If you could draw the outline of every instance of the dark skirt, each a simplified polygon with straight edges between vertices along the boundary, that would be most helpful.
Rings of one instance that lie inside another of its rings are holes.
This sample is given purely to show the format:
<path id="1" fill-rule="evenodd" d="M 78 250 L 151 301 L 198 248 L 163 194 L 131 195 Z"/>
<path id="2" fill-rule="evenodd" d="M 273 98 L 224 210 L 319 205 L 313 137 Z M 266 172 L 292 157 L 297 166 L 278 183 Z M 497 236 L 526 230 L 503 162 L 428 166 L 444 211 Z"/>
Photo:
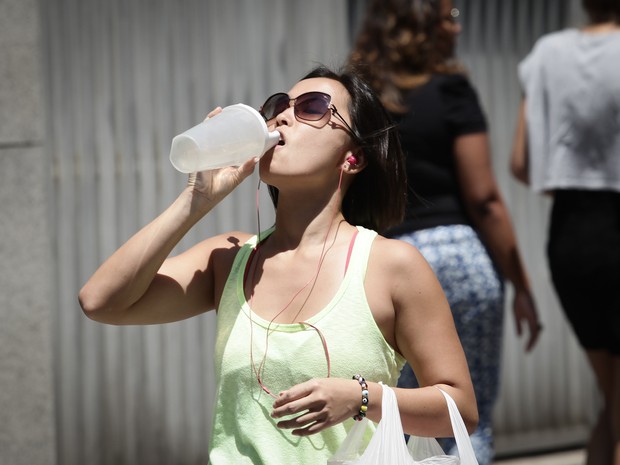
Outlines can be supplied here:
<path id="1" fill-rule="evenodd" d="M 620 192 L 560 190 L 555 192 L 551 218 L 547 252 L 552 280 L 564 311 L 581 345 L 588 350 L 605 350 L 620 356 Z"/>

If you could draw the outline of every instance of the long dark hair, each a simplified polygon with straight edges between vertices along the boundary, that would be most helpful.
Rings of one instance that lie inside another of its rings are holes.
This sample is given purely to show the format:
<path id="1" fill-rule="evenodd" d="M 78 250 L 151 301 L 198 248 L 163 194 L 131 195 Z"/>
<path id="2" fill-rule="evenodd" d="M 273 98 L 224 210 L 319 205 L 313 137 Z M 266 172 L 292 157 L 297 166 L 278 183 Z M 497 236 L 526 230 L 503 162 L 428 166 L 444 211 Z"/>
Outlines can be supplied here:
<path id="1" fill-rule="evenodd" d="M 318 66 L 303 77 L 302 80 L 312 78 L 326 78 L 335 80 L 342 84 L 350 95 L 349 112 L 353 129 L 367 165 L 362 171 L 355 175 L 354 179 L 343 199 L 342 206 L 343 215 L 348 222 L 381 232 L 403 221 L 406 198 L 406 175 L 404 158 L 397 130 L 388 113 L 383 106 L 378 96 L 353 67 L 348 67 L 338 73 L 324 66 Z M 269 192 L 276 208 L 278 195 L 277 187 L 269 186 Z"/>
<path id="2" fill-rule="evenodd" d="M 349 62 L 358 66 L 363 65 L 364 75 L 374 89 L 378 92 L 383 103 L 391 112 L 401 112 L 407 110 L 402 106 L 403 94 L 425 82 L 431 74 L 447 74 L 464 72 L 464 68 L 454 56 L 454 37 L 448 33 L 442 25 L 446 18 L 442 16 L 441 0 L 371 0 L 360 30 L 349 58 Z"/>

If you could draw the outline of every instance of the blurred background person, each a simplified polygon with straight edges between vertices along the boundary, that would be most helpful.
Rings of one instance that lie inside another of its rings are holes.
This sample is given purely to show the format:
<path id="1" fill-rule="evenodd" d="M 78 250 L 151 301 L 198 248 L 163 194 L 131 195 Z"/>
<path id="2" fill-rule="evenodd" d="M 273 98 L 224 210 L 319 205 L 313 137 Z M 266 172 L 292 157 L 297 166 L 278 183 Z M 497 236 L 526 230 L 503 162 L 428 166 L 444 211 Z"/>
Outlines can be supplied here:
<path id="1" fill-rule="evenodd" d="M 583 0 L 582 4 L 590 20 L 582 29 L 571 28 L 545 35 L 539 39 L 530 53 L 519 65 L 519 76 L 525 93 L 519 114 L 510 167 L 515 177 L 530 186 L 535 192 L 552 194 L 553 199 L 547 245 L 547 257 L 553 283 L 565 314 L 588 358 L 603 396 L 603 404 L 598 421 L 592 431 L 587 450 L 589 465 L 608 464 L 620 465 L 620 294 L 618 287 L 620 275 L 620 0 Z"/>
<path id="2" fill-rule="evenodd" d="M 477 398 L 480 418 L 479 425 L 471 439 L 480 465 L 492 464 L 494 454 L 492 424 L 492 413 L 499 387 L 504 303 L 504 279 L 514 286 L 513 310 L 518 334 L 522 334 L 524 324 L 528 328 L 525 348 L 529 351 L 536 344 L 541 328 L 527 275 L 519 253 L 509 213 L 500 193 L 492 169 L 486 120 L 476 94 L 455 55 L 456 38 L 461 29 L 457 21 L 459 13 L 450 0 L 374 0 L 370 3 L 350 57 L 351 63 L 362 68 L 396 121 L 407 158 L 408 202 L 405 221 L 387 234 L 417 246 L 437 275 L 447 296 L 468 361 Z M 415 375 L 407 364 L 403 371 L 398 385 L 405 386 L 416 385 Z M 454 440 L 446 439 L 441 442 L 448 453 L 455 453 Z"/>

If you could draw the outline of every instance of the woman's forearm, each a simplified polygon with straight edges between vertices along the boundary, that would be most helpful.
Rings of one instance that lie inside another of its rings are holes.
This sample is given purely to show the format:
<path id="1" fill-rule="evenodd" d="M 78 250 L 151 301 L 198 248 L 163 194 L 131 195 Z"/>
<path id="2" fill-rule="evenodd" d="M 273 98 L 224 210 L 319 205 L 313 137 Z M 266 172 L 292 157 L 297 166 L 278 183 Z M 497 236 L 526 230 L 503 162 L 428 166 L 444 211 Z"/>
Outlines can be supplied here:
<path id="1" fill-rule="evenodd" d="M 530 291 L 530 286 L 522 259 L 520 255 L 516 238 L 507 207 L 498 193 L 484 204 L 470 213 L 475 227 L 478 231 L 482 240 L 488 249 L 502 276 L 510 282 L 517 291 Z"/>
<path id="2" fill-rule="evenodd" d="M 191 189 L 187 188 L 164 212 L 138 232 L 109 257 L 95 272 L 82 288 L 79 294 L 80 305 L 89 317 L 97 319 L 98 314 L 123 312 L 133 305 L 146 293 L 164 261 L 181 239 L 189 230 L 205 213 L 205 209 L 198 209 L 193 206 Z"/>

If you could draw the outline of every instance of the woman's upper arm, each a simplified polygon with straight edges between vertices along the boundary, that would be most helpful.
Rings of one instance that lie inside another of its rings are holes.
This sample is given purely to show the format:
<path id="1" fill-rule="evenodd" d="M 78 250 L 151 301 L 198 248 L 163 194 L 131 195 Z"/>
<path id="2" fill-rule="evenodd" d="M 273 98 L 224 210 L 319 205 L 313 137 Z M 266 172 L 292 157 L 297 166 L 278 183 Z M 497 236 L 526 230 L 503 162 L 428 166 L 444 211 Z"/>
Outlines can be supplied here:
<path id="1" fill-rule="evenodd" d="M 469 389 L 471 385 L 465 357 L 454 323 L 451 311 L 444 293 L 433 271 L 418 250 L 408 245 L 398 252 L 399 267 L 400 271 L 393 278 L 392 294 L 395 316 L 395 337 L 399 349 L 415 371 L 421 386 L 441 384 Z"/>
<path id="2" fill-rule="evenodd" d="M 233 245 L 225 236 L 218 236 L 201 242 L 181 253 L 165 260 L 142 297 L 123 313 L 111 315 L 113 324 L 157 324 L 183 320 L 215 308 L 219 279 L 220 275 L 230 270 L 228 263 L 232 264 L 238 246 Z"/>
<path id="3" fill-rule="evenodd" d="M 456 329 L 451 311 L 443 290 L 432 269 L 416 249 L 410 247 L 410 251 L 400 252 L 402 270 L 394 280 L 397 284 L 393 287 L 393 299 L 395 311 L 395 330 L 398 347 L 411 366 L 421 387 L 432 386 L 440 386 L 454 398 L 464 419 L 470 430 L 474 429 L 478 417 L 474 391 L 465 355 Z M 445 405 L 442 398 L 434 407 L 428 405 L 408 408 L 405 404 L 401 409 L 403 420 L 409 431 L 415 431 L 416 423 L 420 423 L 423 413 L 418 409 L 435 408 L 440 412 L 444 411 Z M 427 419 L 433 423 L 438 420 Z"/>
<path id="4" fill-rule="evenodd" d="M 405 357 L 413 369 L 422 389 L 397 389 L 397 395 L 404 429 L 410 434 L 423 435 L 444 435 L 450 428 L 444 400 L 431 386 L 440 386 L 454 398 L 467 425 L 472 431 L 477 421 L 477 411 L 474 392 L 464 352 L 457 333 L 450 308 L 440 284 L 430 266 L 417 249 L 404 241 L 381 239 L 375 242 L 366 278 L 367 295 L 376 320 L 390 344 Z"/>
<path id="5" fill-rule="evenodd" d="M 473 209 L 484 208 L 487 203 L 496 199 L 499 193 L 492 165 L 488 135 L 485 131 L 480 133 L 467 134 L 457 137 L 454 143 L 454 159 L 461 195 L 466 206 L 471 214 Z"/>
<path id="6" fill-rule="evenodd" d="M 529 184 L 529 156 L 527 142 L 526 109 L 526 101 L 524 98 L 520 105 L 517 119 L 517 123 L 515 131 L 510 163 L 511 172 L 516 179 L 526 184 Z"/>
<path id="7" fill-rule="evenodd" d="M 466 360 L 457 334 L 449 305 L 440 284 L 430 266 L 417 249 L 404 241 L 397 240 L 379 239 L 373 247 L 372 261 L 366 279 L 370 305 L 377 321 L 389 343 L 406 358 L 416 372 L 422 385 L 444 384 L 457 386 L 460 382 L 469 379 Z"/>

